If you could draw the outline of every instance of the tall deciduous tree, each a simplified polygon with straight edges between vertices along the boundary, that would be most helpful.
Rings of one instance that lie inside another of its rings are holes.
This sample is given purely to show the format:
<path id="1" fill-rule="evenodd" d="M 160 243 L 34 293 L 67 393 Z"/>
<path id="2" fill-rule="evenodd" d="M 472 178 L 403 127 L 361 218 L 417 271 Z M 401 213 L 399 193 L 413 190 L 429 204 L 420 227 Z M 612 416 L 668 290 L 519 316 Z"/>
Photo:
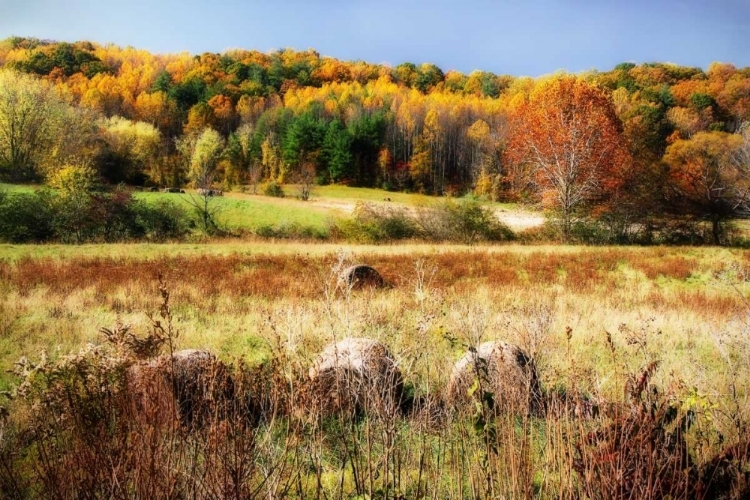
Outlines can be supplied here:
<path id="1" fill-rule="evenodd" d="M 663 160 L 669 167 L 669 182 L 677 197 L 673 200 L 672 207 L 710 221 L 712 228 L 713 244 L 721 244 L 722 225 L 727 219 L 750 211 L 750 167 L 742 156 L 744 140 L 743 135 L 720 132 L 701 132 L 686 140 L 678 140 L 669 146 Z"/>
<path id="2" fill-rule="evenodd" d="M 6 171 L 11 180 L 23 180 L 31 178 L 38 174 L 36 168 L 54 148 L 55 140 L 62 128 L 67 106 L 51 86 L 45 82 L 28 75 L 9 70 L 0 71 L 0 169 Z"/>
<path id="3" fill-rule="evenodd" d="M 241 184 L 247 180 L 252 185 L 254 190 L 259 180 L 260 172 L 260 162 L 253 158 L 252 149 L 252 142 L 255 131 L 253 126 L 247 124 L 241 126 L 238 130 L 230 135 L 227 144 L 226 155 L 230 162 L 230 171 L 225 174 L 225 182 L 229 181 L 229 184 Z"/>
<path id="4" fill-rule="evenodd" d="M 194 209 L 203 231 L 207 234 L 217 231 L 216 215 L 220 207 L 214 197 L 211 189 L 218 165 L 224 151 L 224 142 L 220 134 L 213 129 L 207 128 L 193 141 L 184 141 L 177 146 L 182 150 L 182 154 L 189 157 L 190 162 L 189 171 L 189 178 L 198 190 L 198 196 L 190 195 L 186 200 Z"/>
<path id="5" fill-rule="evenodd" d="M 532 91 L 527 102 L 519 107 L 509 150 L 509 159 L 530 166 L 535 183 L 543 202 L 558 212 L 563 239 L 570 239 L 572 225 L 578 213 L 600 198 L 604 193 L 616 190 L 621 178 L 618 172 L 628 160 L 621 135 L 621 126 L 611 101 L 603 90 L 575 76 L 560 76 L 541 83 Z"/>
<path id="6" fill-rule="evenodd" d="M 107 147 L 102 158 L 102 176 L 112 182 L 142 182 L 148 175 L 155 183 L 164 184 L 163 174 L 156 167 L 159 150 L 161 143 L 161 134 L 153 125 L 143 122 L 135 122 L 118 116 L 103 120 L 101 135 Z"/>
<path id="7" fill-rule="evenodd" d="M 196 142 L 190 158 L 190 162 L 189 177 L 196 187 L 206 189 L 210 188 L 213 181 L 216 169 L 224 149 L 224 142 L 219 133 L 212 129 L 208 128 L 201 133 Z"/>

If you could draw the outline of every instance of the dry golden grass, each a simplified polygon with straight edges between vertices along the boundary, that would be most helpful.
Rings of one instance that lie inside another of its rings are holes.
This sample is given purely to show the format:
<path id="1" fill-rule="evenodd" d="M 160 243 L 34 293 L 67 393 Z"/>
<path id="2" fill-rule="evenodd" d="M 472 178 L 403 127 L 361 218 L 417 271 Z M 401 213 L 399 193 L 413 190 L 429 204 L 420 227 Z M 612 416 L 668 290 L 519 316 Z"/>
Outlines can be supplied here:
<path id="1" fill-rule="evenodd" d="M 312 247 L 284 245 L 259 247 L 208 245 L 175 248 L 124 246 L 86 249 L 83 257 L 64 252 L 50 256 L 50 249 L 25 249 L 0 263 L 0 369 L 5 373 L 20 356 L 36 357 L 44 349 L 54 359 L 89 342 L 102 343 L 98 330 L 121 320 L 144 332 L 150 323 L 145 314 L 158 308 L 158 275 L 163 275 L 169 286 L 179 348 L 207 348 L 227 362 L 242 360 L 253 366 L 283 355 L 286 377 L 305 372 L 318 352 L 329 342 L 350 336 L 381 340 L 396 357 L 410 392 L 423 398 L 442 393 L 453 363 L 470 347 L 494 338 L 518 344 L 535 357 L 544 390 L 588 395 L 607 404 L 628 400 L 627 378 L 658 361 L 649 382 L 680 399 L 684 405 L 704 404 L 700 411 L 711 419 L 709 444 L 695 451 L 696 462 L 708 461 L 720 448 L 719 437 L 729 444 L 738 441 L 749 421 L 750 343 L 747 339 L 748 310 L 744 276 L 750 262 L 750 253 L 737 250 L 680 248 L 490 247 L 347 247 L 343 254 L 333 246 Z M 481 476 L 481 438 L 457 422 L 448 441 L 412 443 L 407 436 L 418 424 L 405 422 L 407 435 L 390 428 L 401 441 L 391 452 L 370 450 L 372 455 L 402 453 L 401 460 L 413 465 L 411 453 L 425 446 L 447 462 L 430 462 L 416 479 L 408 465 L 398 480 L 419 489 L 433 480 L 444 497 L 506 493 L 551 497 L 554 491 L 581 492 L 570 458 L 569 436 L 583 425 L 575 421 L 508 421 L 499 427 L 493 439 L 507 439 L 509 449 L 491 452 L 493 477 Z M 392 287 L 348 293 L 338 288 L 338 269 L 359 261 L 375 267 Z M 315 489 L 337 496 L 359 491 L 352 469 L 334 466 L 329 464 L 314 481 Z M 1 388 L 8 388 L 13 379 L 5 374 Z M 309 453 L 329 453 L 325 447 Z"/>
<path id="2" fill-rule="evenodd" d="M 646 248 L 495 247 L 485 248 L 433 248 L 424 246 L 356 249 L 347 259 L 372 265 L 393 285 L 391 289 L 354 295 L 346 300 L 326 299 L 332 267 L 339 257 L 326 251 L 287 253 L 289 246 L 281 246 L 281 253 L 265 247 L 253 253 L 214 253 L 219 247 L 209 247 L 204 255 L 180 248 L 173 257 L 157 250 L 144 259 L 139 254 L 89 257 L 22 257 L 12 261 L 0 261 L 0 287 L 5 293 L 0 303 L 5 312 L 2 368 L 7 369 L 18 355 L 33 355 L 41 346 L 58 353 L 72 350 L 85 341 L 96 339 L 98 328 L 113 324 L 116 318 L 142 325 L 157 296 L 157 274 L 163 274 L 171 288 L 183 347 L 211 347 L 223 356 L 259 360 L 269 339 L 268 324 L 273 322 L 298 323 L 295 333 L 314 348 L 342 334 L 385 336 L 395 350 L 413 344 L 415 323 L 432 314 L 428 331 L 437 336 L 447 333 L 472 342 L 467 320 L 480 310 L 484 338 L 516 339 L 523 320 L 518 311 L 530 301 L 546 300 L 555 312 L 543 355 L 556 370 L 565 354 L 563 335 L 567 326 L 573 329 L 572 348 L 579 362 L 605 381 L 608 368 L 601 358 L 607 331 L 626 344 L 621 326 L 634 330 L 646 328 L 665 365 L 661 373 L 673 372 L 691 383 L 699 372 L 718 363 L 713 337 L 731 326 L 742 306 L 740 295 L 719 277 L 724 270 L 748 265 L 746 251 Z M 421 299 L 414 292 L 420 278 L 416 264 L 422 268 L 426 297 Z M 434 347 L 444 355 L 446 347 L 438 340 Z"/>

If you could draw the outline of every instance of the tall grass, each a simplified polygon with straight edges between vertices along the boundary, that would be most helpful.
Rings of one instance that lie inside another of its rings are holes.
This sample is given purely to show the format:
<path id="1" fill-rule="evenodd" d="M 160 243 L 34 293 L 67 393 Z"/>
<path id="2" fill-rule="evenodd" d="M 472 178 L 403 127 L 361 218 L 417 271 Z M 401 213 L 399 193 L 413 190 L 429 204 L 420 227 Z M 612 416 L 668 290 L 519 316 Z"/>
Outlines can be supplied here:
<path id="1" fill-rule="evenodd" d="M 678 249 L 558 249 L 549 252 L 525 248 L 509 251 L 461 251 L 361 254 L 356 258 L 376 267 L 394 287 L 356 292 L 336 287 L 336 269 L 353 261 L 352 255 L 158 255 L 147 259 L 119 257 L 24 258 L 0 263 L 0 344 L 4 372 L 24 355 L 28 360 L 2 379 L 4 389 L 21 384 L 0 432 L 0 491 L 7 497 L 72 498 L 82 497 L 305 498 L 694 498 L 739 497 L 745 475 L 749 383 L 745 293 L 746 254 Z M 227 363 L 234 382 L 228 409 L 212 403 L 205 425 L 190 431 L 177 419 L 155 417 L 175 414 L 170 384 L 155 384 L 146 400 L 128 383 L 128 368 L 142 362 L 134 349 L 110 344 L 97 330 L 119 322 L 143 340 L 154 333 L 155 320 L 180 332 L 162 345 L 162 352 L 188 347 L 209 348 Z M 378 407 L 377 397 L 363 412 L 324 411 L 308 381 L 308 369 L 325 344 L 349 336 L 374 338 L 386 344 L 397 360 L 410 403 L 397 412 Z M 493 338 L 516 343 L 535 358 L 545 398 L 540 411 L 495 412 L 488 389 L 473 390 L 470 404 L 454 410 L 442 400 L 454 362 L 470 348 Z M 158 301 L 160 272 L 169 284 L 169 314 Z"/>

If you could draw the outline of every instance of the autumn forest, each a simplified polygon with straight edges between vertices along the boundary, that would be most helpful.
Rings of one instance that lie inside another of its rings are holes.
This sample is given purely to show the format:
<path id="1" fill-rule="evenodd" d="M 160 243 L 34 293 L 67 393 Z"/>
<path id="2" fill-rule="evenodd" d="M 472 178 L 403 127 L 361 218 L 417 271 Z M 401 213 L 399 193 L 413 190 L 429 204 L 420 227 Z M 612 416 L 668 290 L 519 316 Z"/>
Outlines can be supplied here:
<path id="1" fill-rule="evenodd" d="M 312 50 L 265 53 L 238 49 L 219 54 L 153 54 L 143 50 L 86 42 L 66 43 L 14 37 L 0 43 L 0 180 L 17 183 L 46 181 L 70 165 L 85 165 L 110 184 L 170 187 L 217 187 L 226 189 L 259 182 L 341 184 L 442 195 L 473 194 L 490 200 L 535 203 L 558 214 L 564 239 L 570 235 L 577 220 L 592 220 L 605 225 L 615 238 L 625 239 L 631 229 L 698 222 L 708 227 L 709 241 L 723 242 L 725 222 L 745 216 L 750 206 L 750 69 L 716 62 L 706 70 L 663 63 L 621 63 L 613 69 L 573 75 L 560 73 L 534 79 L 475 71 L 467 75 L 428 64 L 403 63 L 395 67 L 325 57 Z"/>

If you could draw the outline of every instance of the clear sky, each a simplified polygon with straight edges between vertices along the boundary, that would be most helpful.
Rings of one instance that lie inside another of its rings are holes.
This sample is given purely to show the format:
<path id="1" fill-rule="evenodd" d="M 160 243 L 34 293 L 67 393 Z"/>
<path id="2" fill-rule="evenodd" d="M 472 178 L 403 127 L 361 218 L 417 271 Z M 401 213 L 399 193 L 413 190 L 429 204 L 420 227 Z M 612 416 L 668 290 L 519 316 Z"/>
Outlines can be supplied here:
<path id="1" fill-rule="evenodd" d="M 503 74 L 536 76 L 560 70 L 575 72 L 592 69 L 608 70 L 619 62 L 668 62 L 705 68 L 713 61 L 731 62 L 739 67 L 750 66 L 750 0 L 382 0 L 377 2 L 358 0 L 212 0 L 0 0 L 0 39 L 13 35 L 68 41 L 85 40 L 138 47 L 155 52 L 220 52 L 231 47 L 264 51 L 288 47 L 300 50 L 312 48 L 323 54 L 346 60 L 362 59 L 372 63 L 433 62 L 445 71 L 454 69 L 467 73 L 477 68 Z"/>

